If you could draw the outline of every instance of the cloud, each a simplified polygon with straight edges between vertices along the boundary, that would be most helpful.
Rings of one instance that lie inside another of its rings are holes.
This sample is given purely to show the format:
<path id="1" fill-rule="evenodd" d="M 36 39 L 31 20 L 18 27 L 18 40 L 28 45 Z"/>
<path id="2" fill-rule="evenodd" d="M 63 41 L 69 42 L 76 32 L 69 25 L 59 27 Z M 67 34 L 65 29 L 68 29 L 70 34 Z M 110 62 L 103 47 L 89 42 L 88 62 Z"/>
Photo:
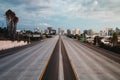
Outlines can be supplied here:
<path id="1" fill-rule="evenodd" d="M 1 4 L 4 7 L 9 9 L 10 8 L 19 12 L 19 11 L 22 11 L 23 10 L 24 12 L 28 12 L 30 14 L 30 12 L 34 12 L 35 14 L 36 12 L 45 11 L 48 10 L 50 8 L 50 3 L 49 3 L 49 0 L 13 0 L 11 1 L 11 0 L 3 0 L 0 2 L 3 3 Z M 3 4 L 3 5 L 2 4 Z"/>
<path id="2" fill-rule="evenodd" d="M 16 13 L 16 17 L 17 15 L 19 19 L 18 27 L 20 25 L 31 26 L 29 25 L 33 26 L 39 23 L 42 18 L 43 20 L 43 18 L 53 14 L 50 10 L 51 4 L 50 6 L 50 1 L 48 0 L 11 0 L 13 1 L 9 0 L 0 0 L 0 18 L 1 16 L 0 20 L 4 21 L 6 20 L 2 19 L 6 17 L 4 15 L 7 10 L 10 9 Z"/>
<path id="3" fill-rule="evenodd" d="M 120 21 L 120 18 L 117 17 L 120 17 L 120 0 L 11 0 L 13 1 L 7 0 L 2 0 L 3 6 L 7 8 L 8 7 L 12 8 L 13 9 L 19 13 L 17 14 L 21 13 L 22 15 L 22 13 L 27 15 L 35 17 L 36 16 L 41 17 L 54 16 L 58 15 L 65 16 L 71 18 L 86 18 L 99 19 L 105 21 Z M 5 6 L 8 5 L 7 7 Z"/>
<path id="4" fill-rule="evenodd" d="M 9 0 L 2 0 L 0 1 L 4 4 L 15 5 L 17 6 L 22 5 L 28 5 L 26 6 L 35 5 L 45 5 L 43 6 L 48 5 L 49 1 L 50 0 L 11 0 L 13 1 Z"/>
<path id="5" fill-rule="evenodd" d="M 71 18 L 86 18 L 97 19 L 105 21 L 120 21 L 120 0 L 58 0 L 54 3 L 57 5 L 53 6 L 56 8 L 56 12 L 57 10 L 60 14 L 59 15 L 61 14 Z M 57 12 L 56 14 L 58 14 Z"/>
<path id="6" fill-rule="evenodd" d="M 37 26 L 49 27 L 54 27 L 50 24 L 46 23 L 41 23 Z"/>
<path id="7" fill-rule="evenodd" d="M 47 21 L 44 22 L 50 21 L 54 21 L 56 19 L 52 16 L 61 16 L 67 18 L 75 18 L 94 19 L 111 22 L 118 21 L 119 23 L 120 19 L 120 0 L 0 0 L 0 17 L 2 17 L 1 20 L 4 20 L 4 14 L 9 8 L 13 10 L 19 18 L 19 24 L 24 25 L 35 25 L 41 23 L 41 22 L 44 23 L 42 20 L 45 19 L 47 20 Z M 56 22 L 58 21 L 59 22 L 61 18 L 57 18 L 56 21 Z M 49 25 L 45 24 L 43 25 L 47 25 L 47 26 Z M 46 19 L 50 19 L 51 20 L 48 20 Z"/>

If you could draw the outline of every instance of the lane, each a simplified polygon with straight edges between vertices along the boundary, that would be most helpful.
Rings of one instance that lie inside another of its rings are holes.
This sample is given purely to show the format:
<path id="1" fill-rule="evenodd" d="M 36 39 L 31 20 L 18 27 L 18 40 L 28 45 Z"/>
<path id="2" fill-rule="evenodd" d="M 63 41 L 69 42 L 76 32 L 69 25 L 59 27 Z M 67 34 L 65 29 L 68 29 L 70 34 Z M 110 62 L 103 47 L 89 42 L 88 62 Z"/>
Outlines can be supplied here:
<path id="1" fill-rule="evenodd" d="M 44 68 L 46 65 L 48 60 L 52 53 L 52 51 L 53 51 L 58 39 L 58 36 L 57 35 L 56 37 L 46 40 L 41 43 L 39 43 L 34 46 L 29 47 L 24 49 L 24 50 L 17 52 L 17 53 L 4 58 L 0 59 L 0 80 L 39 80 L 39 78 L 44 69 Z"/>
<path id="2" fill-rule="evenodd" d="M 77 75 L 78 76 L 80 80 L 120 80 L 120 64 L 117 63 L 109 58 L 104 56 L 98 52 L 93 50 L 94 49 L 91 49 L 84 45 L 80 44 L 79 44 L 74 40 L 66 37 L 62 37 L 64 43 L 67 51 L 68 53 L 69 58 L 70 56 L 71 63 L 72 63 Z"/>
<path id="3" fill-rule="evenodd" d="M 77 40 L 74 40 L 79 44 L 81 44 L 88 47 L 88 48 L 93 49 L 93 50 L 98 52 L 103 55 L 119 63 L 120 63 L 120 54 L 119 54 L 106 50 L 105 49 L 94 46 L 90 46 L 89 44 L 85 44 Z"/>
<path id="4" fill-rule="evenodd" d="M 71 64 L 68 56 L 64 45 L 62 40 L 61 45 L 61 51 L 63 60 L 63 64 L 64 76 L 64 80 L 77 80 L 77 78 L 72 67 L 72 64 Z"/>
<path id="5" fill-rule="evenodd" d="M 8 56 L 16 53 L 28 47 L 30 47 L 34 46 L 39 42 L 40 42 L 42 41 L 38 41 L 36 42 L 34 42 L 31 44 L 26 45 L 13 48 L 12 48 L 5 50 L 0 51 L 0 59 L 5 57 L 9 57 Z"/>
<path id="6" fill-rule="evenodd" d="M 54 50 L 49 61 L 44 73 L 41 80 L 58 80 L 59 64 L 59 41 L 58 41 Z"/>

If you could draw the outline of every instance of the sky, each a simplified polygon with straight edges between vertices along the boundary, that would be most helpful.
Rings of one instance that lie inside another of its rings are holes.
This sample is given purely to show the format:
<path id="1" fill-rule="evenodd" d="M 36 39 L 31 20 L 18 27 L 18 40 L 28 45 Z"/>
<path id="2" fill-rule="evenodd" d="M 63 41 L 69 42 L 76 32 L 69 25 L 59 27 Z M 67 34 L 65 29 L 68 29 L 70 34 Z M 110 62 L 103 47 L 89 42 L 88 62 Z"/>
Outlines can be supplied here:
<path id="1" fill-rule="evenodd" d="M 58 27 L 65 29 L 73 29 L 73 30 L 77 28 L 81 30 L 81 31 L 87 29 L 92 29 L 97 32 L 107 27 L 111 27 L 115 29 L 116 27 L 120 28 L 120 0 L 0 0 L 0 26 L 7 26 L 6 25 L 6 20 L 5 15 L 4 15 L 7 10 L 10 9 L 14 12 L 15 12 L 17 17 L 19 18 L 19 23 L 18 21 L 17 29 L 23 30 L 24 29 L 33 30 L 34 28 L 45 29 L 48 27 L 52 27 L 56 29 L 60 28 Z M 3 25 L 2 24 L 3 22 Z"/>

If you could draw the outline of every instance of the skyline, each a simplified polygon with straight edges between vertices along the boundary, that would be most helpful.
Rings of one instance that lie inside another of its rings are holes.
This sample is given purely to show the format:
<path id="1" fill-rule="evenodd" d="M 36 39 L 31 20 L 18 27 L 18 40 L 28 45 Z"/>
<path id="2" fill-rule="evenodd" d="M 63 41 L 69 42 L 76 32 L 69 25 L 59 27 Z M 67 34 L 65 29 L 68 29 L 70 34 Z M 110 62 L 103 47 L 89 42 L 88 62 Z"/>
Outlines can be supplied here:
<path id="1" fill-rule="evenodd" d="M 88 29 L 92 29 L 97 32 L 104 29 L 105 27 L 109 27 L 116 28 L 116 27 L 120 28 L 120 4 L 119 6 L 120 2 L 119 0 L 113 0 L 115 1 L 109 0 L 75 0 L 77 1 L 71 0 L 32 0 L 11 0 L 13 1 L 7 0 L 1 0 L 0 3 L 0 22 L 4 22 L 4 27 L 6 24 L 4 13 L 9 9 L 10 9 L 16 13 L 20 20 L 17 26 L 17 29 L 21 29 L 21 30 L 25 29 L 29 29 L 32 30 L 36 27 L 38 27 L 41 29 L 51 26 L 56 29 L 57 29 L 60 27 L 64 29 L 73 29 L 78 28 L 83 31 L 83 30 Z"/>

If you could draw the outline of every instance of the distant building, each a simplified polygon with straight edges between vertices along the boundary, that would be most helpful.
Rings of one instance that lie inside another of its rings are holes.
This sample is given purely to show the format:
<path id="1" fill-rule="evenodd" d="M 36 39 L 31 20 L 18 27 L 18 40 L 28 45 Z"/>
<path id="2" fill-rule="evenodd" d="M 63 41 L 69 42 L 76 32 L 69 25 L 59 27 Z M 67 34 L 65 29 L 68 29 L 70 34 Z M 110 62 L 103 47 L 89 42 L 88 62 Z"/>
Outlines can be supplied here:
<path id="1" fill-rule="evenodd" d="M 72 30 L 70 29 L 67 30 L 67 34 L 69 37 L 72 33 L 73 34 Z"/>
<path id="2" fill-rule="evenodd" d="M 48 27 L 49 35 L 51 33 L 52 29 L 52 27 Z"/>
<path id="3" fill-rule="evenodd" d="M 114 31 L 113 32 L 113 28 L 106 28 L 106 32 L 108 36 L 112 36 Z"/>
<path id="4" fill-rule="evenodd" d="M 46 29 L 45 32 L 45 34 L 49 34 L 49 30 Z"/>
<path id="5" fill-rule="evenodd" d="M 99 33 L 99 36 L 103 37 L 104 35 L 105 37 L 105 33 L 102 29 Z"/>
<path id="6" fill-rule="evenodd" d="M 108 27 L 110 28 L 105 28 L 105 29 L 100 31 L 99 36 L 103 37 L 106 36 L 112 36 L 114 31 L 113 28 Z"/>
<path id="7" fill-rule="evenodd" d="M 120 35 L 118 35 L 118 42 L 120 42 Z"/>
<path id="8" fill-rule="evenodd" d="M 61 35 L 64 35 L 65 31 L 63 28 L 61 31 Z"/>
<path id="9" fill-rule="evenodd" d="M 120 29 L 118 28 L 116 28 L 115 32 L 119 35 L 120 35 Z"/>
<path id="10" fill-rule="evenodd" d="M 62 34 L 59 32 L 61 32 L 61 28 L 58 28 L 58 34 Z"/>
<path id="11" fill-rule="evenodd" d="M 80 30 L 79 29 L 75 29 L 74 34 L 77 35 L 75 34 L 79 35 L 80 34 Z"/>
<path id="12" fill-rule="evenodd" d="M 58 28 L 58 34 L 64 35 L 65 30 L 64 29 Z"/>
<path id="13" fill-rule="evenodd" d="M 43 30 L 41 30 L 41 34 L 44 34 L 46 32 Z"/>
<path id="14" fill-rule="evenodd" d="M 52 29 L 50 34 L 55 35 L 56 34 L 56 30 L 54 29 Z"/>
<path id="15" fill-rule="evenodd" d="M 84 33 L 90 36 L 92 36 L 94 33 L 92 29 L 88 29 L 90 30 L 84 30 Z"/>
<path id="16" fill-rule="evenodd" d="M 84 30 L 83 32 L 84 34 L 88 34 L 88 30 Z"/>
<path id="17" fill-rule="evenodd" d="M 120 29 L 118 28 L 117 27 L 115 31 L 118 35 L 118 42 L 120 42 Z"/>
<path id="18" fill-rule="evenodd" d="M 46 30 L 47 33 L 51 35 L 55 35 L 56 34 L 56 30 L 51 27 L 48 27 L 48 31 Z"/>

